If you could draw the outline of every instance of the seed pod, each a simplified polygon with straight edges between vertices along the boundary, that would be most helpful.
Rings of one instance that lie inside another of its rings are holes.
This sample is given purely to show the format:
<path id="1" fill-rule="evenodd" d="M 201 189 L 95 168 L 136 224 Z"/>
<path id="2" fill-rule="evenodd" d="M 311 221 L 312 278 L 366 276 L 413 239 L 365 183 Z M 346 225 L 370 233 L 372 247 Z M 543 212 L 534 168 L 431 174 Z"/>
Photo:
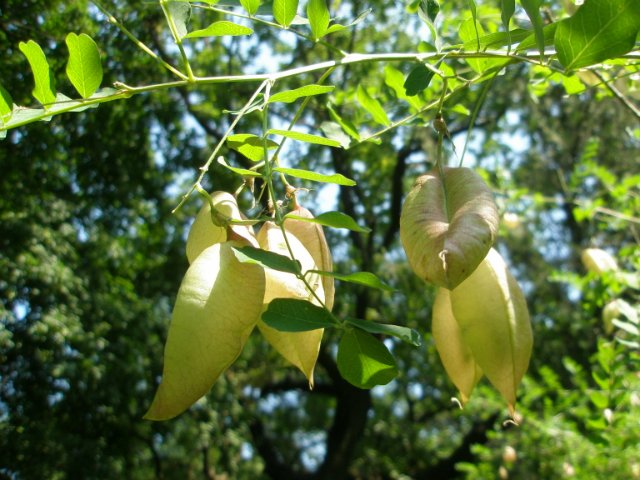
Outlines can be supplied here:
<path id="1" fill-rule="evenodd" d="M 218 191 L 211 194 L 212 201 L 218 213 L 217 217 L 212 217 L 211 212 L 211 208 L 209 202 L 205 202 L 196 217 L 188 235 L 186 247 L 186 252 L 189 263 L 192 263 L 199 254 L 211 245 L 224 242 L 228 240 L 227 228 L 226 223 L 229 219 L 240 220 L 242 216 L 234 196 L 224 191 Z M 246 226 L 233 226 L 232 228 L 237 236 L 249 241 L 251 244 L 255 244 L 253 232 L 251 228 Z M 213 223 L 215 218 L 218 223 Z"/>
<path id="2" fill-rule="evenodd" d="M 427 281 L 448 289 L 454 289 L 476 269 L 494 243 L 498 229 L 499 219 L 498 211 L 491 192 L 480 176 L 468 168 L 447 168 L 444 172 L 444 178 L 435 170 L 418 178 L 404 203 L 400 220 L 400 237 L 411 267 L 416 274 Z"/>
<path id="3" fill-rule="evenodd" d="M 512 415 L 515 413 L 516 391 L 519 384 L 528 367 L 532 349 L 532 332 L 525 298 L 502 258 L 496 250 L 491 249 L 487 256 L 474 272 L 451 293 L 451 303 L 453 314 L 459 325 L 464 343 L 470 348 L 474 358 L 486 376 L 507 402 Z"/>
<path id="4" fill-rule="evenodd" d="M 461 396 L 461 401 L 463 405 L 467 402 L 475 386 L 482 376 L 482 371 L 474 359 L 471 350 L 464 344 L 458 323 L 454 317 L 451 306 L 450 293 L 447 289 L 440 288 L 437 292 L 432 313 L 432 332 L 437 350 L 447 374 L 459 391 Z"/>
<path id="5" fill-rule="evenodd" d="M 258 327 L 267 340 L 284 358 L 303 372 L 307 378 L 311 387 L 313 386 L 313 374 L 323 334 L 323 329 L 300 332 L 283 332 L 270 327 L 260 319 Z M 318 302 L 302 281 L 292 274 L 269 269 L 265 269 L 266 285 L 264 299 L 264 310 L 274 298 L 290 298 L 306 300 L 318 305 Z M 265 222 L 259 232 L 257 237 L 260 248 L 279 254 L 289 256 L 289 252 L 281 229 L 272 222 Z M 294 234 L 287 232 L 287 239 L 296 260 L 300 262 L 302 272 L 318 269 L 311 254 Z M 322 284 L 319 274 L 313 274 L 306 277 L 313 290 L 320 300 L 324 301 L 324 293 Z"/>
<path id="6" fill-rule="evenodd" d="M 315 263 L 320 270 L 332 272 L 333 268 L 332 256 L 321 225 L 313 223 L 292 219 L 287 219 L 284 224 L 286 229 L 298 238 L 311 254 Z M 334 278 L 330 276 L 322 276 L 322 282 L 325 298 L 325 305 L 329 311 L 333 308 L 335 289 L 334 282 Z M 307 209 L 301 206 L 297 205 L 291 213 L 298 216 L 308 218 L 314 218 L 312 213 Z"/>
<path id="7" fill-rule="evenodd" d="M 233 242 L 216 244 L 204 250 L 193 262 L 186 273 L 179 290 L 164 351 L 164 363 L 162 380 L 152 404 L 144 418 L 152 420 L 166 420 L 181 413 L 209 391 L 215 381 L 237 358 L 260 316 L 265 286 L 265 271 L 259 266 L 238 262 L 231 248 L 242 244 Z"/>
<path id="8" fill-rule="evenodd" d="M 596 248 L 589 248 L 582 251 L 581 258 L 584 265 L 587 270 L 601 276 L 605 272 L 611 272 L 620 270 L 614 257 L 604 250 Z"/>

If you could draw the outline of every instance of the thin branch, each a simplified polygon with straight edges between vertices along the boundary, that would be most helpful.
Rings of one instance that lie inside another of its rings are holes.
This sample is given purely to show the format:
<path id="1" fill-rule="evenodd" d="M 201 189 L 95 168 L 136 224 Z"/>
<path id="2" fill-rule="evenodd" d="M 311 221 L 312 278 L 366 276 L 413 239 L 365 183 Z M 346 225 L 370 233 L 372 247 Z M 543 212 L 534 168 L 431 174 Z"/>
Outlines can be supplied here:
<path id="1" fill-rule="evenodd" d="M 640 109 L 633 104 L 627 97 L 614 86 L 612 82 L 604 78 L 603 75 L 596 71 L 592 71 L 598 79 L 602 82 L 617 99 L 627 108 L 640 120 Z"/>

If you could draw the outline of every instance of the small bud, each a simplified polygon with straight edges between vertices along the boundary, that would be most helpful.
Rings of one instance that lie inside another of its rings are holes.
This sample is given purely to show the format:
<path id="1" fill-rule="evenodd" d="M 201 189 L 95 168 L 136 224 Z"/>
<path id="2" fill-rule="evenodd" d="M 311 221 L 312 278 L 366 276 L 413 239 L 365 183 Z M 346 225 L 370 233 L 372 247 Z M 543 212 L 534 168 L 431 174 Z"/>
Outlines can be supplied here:
<path id="1" fill-rule="evenodd" d="M 569 477 L 571 477 L 575 475 L 575 470 L 573 466 L 569 463 L 568 462 L 564 462 L 562 467 L 564 476 Z"/>
<path id="2" fill-rule="evenodd" d="M 603 415 L 608 424 L 611 424 L 613 420 L 613 411 L 609 408 L 607 408 L 603 410 Z"/>
<path id="3" fill-rule="evenodd" d="M 499 477 L 502 480 L 506 480 L 509 478 L 509 474 L 507 469 L 503 466 L 500 466 L 498 471 Z"/>
<path id="4" fill-rule="evenodd" d="M 620 270 L 615 259 L 612 255 L 602 249 L 594 248 L 584 249 L 581 255 L 582 262 L 587 270 L 601 276 L 604 272 L 610 272 Z"/>

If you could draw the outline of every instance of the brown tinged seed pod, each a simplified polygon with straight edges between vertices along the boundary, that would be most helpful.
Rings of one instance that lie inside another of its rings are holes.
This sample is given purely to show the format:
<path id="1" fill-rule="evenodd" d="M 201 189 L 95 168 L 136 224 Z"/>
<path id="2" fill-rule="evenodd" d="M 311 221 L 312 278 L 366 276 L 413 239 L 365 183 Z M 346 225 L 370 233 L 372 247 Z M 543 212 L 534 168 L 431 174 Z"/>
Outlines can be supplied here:
<path id="1" fill-rule="evenodd" d="M 436 348 L 448 376 L 460 392 L 462 406 L 467 402 L 475 386 L 482 376 L 482 371 L 474 359 L 471 350 L 464 344 L 459 326 L 453 315 L 449 290 L 438 288 L 432 312 L 432 332 Z"/>
<path id="2" fill-rule="evenodd" d="M 499 253 L 492 248 L 487 256 L 473 273 L 455 289 L 450 292 L 452 310 L 461 332 L 464 344 L 471 350 L 473 357 L 489 380 L 507 402 L 511 414 L 515 415 L 516 390 L 528 367 L 533 345 L 532 331 L 526 302 L 523 294 Z"/>
<path id="3" fill-rule="evenodd" d="M 323 329 L 300 332 L 283 332 L 270 327 L 260 319 L 258 326 L 261 332 L 267 340 L 284 358 L 303 372 L 308 379 L 310 387 L 313 387 L 313 373 L 318 356 L 323 333 Z M 325 297 L 322 283 L 318 274 L 310 274 L 306 278 L 313 290 L 313 294 L 303 282 L 292 274 L 269 269 L 265 269 L 266 283 L 264 298 L 264 310 L 274 298 L 289 298 L 305 300 L 318 305 L 317 297 L 324 303 Z M 289 257 L 289 251 L 282 230 L 272 222 L 265 222 L 258 233 L 257 238 L 259 244 L 262 249 Z M 287 240 L 295 259 L 300 263 L 302 272 L 318 269 L 313 256 L 295 235 L 287 231 Z"/>
<path id="4" fill-rule="evenodd" d="M 265 282 L 265 271 L 259 266 L 238 262 L 231 247 L 244 245 L 234 242 L 213 244 L 198 255 L 185 274 L 178 293 L 165 347 L 162 380 L 151 406 L 145 416 L 148 420 L 165 420 L 177 416 L 208 392 L 215 381 L 238 357 L 249 335 L 258 321 L 262 310 Z"/>
<path id="5" fill-rule="evenodd" d="M 329 272 L 333 272 L 333 263 L 331 253 L 321 225 L 314 223 L 293 219 L 287 219 L 284 224 L 287 231 L 295 235 L 311 254 L 314 261 L 318 269 Z M 334 278 L 330 276 L 322 276 L 322 282 L 325 298 L 325 305 L 327 309 L 331 311 L 333 306 L 335 293 Z M 296 204 L 295 208 L 290 213 L 305 218 L 314 218 L 313 214 L 307 209 Z"/>
<path id="6" fill-rule="evenodd" d="M 434 170 L 418 178 L 403 205 L 400 221 L 400 237 L 411 267 L 417 275 L 427 281 L 444 288 L 453 289 L 471 274 L 481 262 L 495 241 L 499 223 L 499 213 L 490 190 L 479 175 L 467 168 L 446 168 L 442 178 L 438 171 Z"/>
<path id="7" fill-rule="evenodd" d="M 211 245 L 224 242 L 229 239 L 227 224 L 229 220 L 241 220 L 242 216 L 234 196 L 227 192 L 217 191 L 211 194 L 212 203 L 218 212 L 217 216 L 212 217 L 210 204 L 206 201 L 195 218 L 188 235 L 186 246 L 187 260 L 192 263 L 199 254 Z M 235 225 L 231 227 L 237 240 L 241 238 L 255 245 L 255 238 L 251 227 Z"/>

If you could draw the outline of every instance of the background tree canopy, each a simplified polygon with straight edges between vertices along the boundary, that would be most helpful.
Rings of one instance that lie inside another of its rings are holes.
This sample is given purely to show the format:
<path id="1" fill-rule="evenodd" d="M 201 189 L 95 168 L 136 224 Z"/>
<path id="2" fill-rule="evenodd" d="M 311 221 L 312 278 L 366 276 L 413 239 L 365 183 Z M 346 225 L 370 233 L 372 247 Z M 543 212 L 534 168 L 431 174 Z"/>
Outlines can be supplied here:
<path id="1" fill-rule="evenodd" d="M 171 310 L 187 263 L 184 250 L 187 229 L 202 203 L 195 196 L 171 214 L 257 86 L 256 82 L 214 82 L 116 93 L 128 98 L 7 131 L 0 153 L 0 478 L 23 479 L 273 478 L 277 479 L 640 478 L 639 274 L 640 260 L 640 92 L 639 5 L 633 0 L 586 0 L 582 12 L 571 2 L 519 1 L 511 18 L 508 1 L 464 1 L 399 3 L 330 1 L 331 22 L 348 26 L 323 37 L 329 27 L 302 2 L 290 29 L 282 28 L 284 10 L 273 19 L 271 2 L 257 9 L 258 19 L 230 18 L 254 32 L 244 36 L 203 36 L 184 43 L 194 77 L 236 76 L 282 71 L 342 58 L 343 53 L 386 54 L 375 61 L 356 61 L 331 71 L 311 70 L 279 79 L 272 94 L 323 82 L 336 89 L 310 98 L 295 129 L 339 141 L 343 148 L 290 141 L 280 154 L 282 165 L 355 179 L 357 186 L 325 186 L 295 178 L 300 202 L 316 214 L 338 209 L 370 229 L 368 233 L 325 228 L 338 272 L 370 271 L 393 288 L 393 292 L 337 281 L 335 312 L 337 316 L 384 321 L 416 329 L 424 337 L 421 348 L 384 336 L 398 364 L 399 376 L 389 384 L 364 391 L 344 380 L 336 367 L 337 332 L 327 331 L 321 348 L 314 389 L 257 334 L 252 335 L 239 359 L 191 409 L 167 423 L 142 420 L 158 385 Z M 431 312 L 435 290 L 410 271 L 398 236 L 401 205 L 415 178 L 434 166 L 439 137 L 431 124 L 439 104 L 451 135 L 443 147 L 450 164 L 474 168 L 492 188 L 502 219 L 497 245 L 526 293 L 535 339 L 531 364 L 518 394 L 519 427 L 504 422 L 508 413 L 497 393 L 483 380 L 463 411 L 449 400 L 457 394 L 440 363 L 431 334 Z M 68 32 L 87 33 L 100 48 L 104 87 L 119 82 L 142 86 L 177 81 L 171 71 L 131 41 L 135 36 L 177 70 L 185 68 L 160 5 L 143 1 L 91 3 L 33 0 L 29 6 L 10 0 L 0 6 L 0 81 L 16 105 L 32 105 L 33 77 L 18 45 L 33 39 L 45 52 L 59 91 L 74 91 L 65 73 Z M 231 17 L 221 11 L 252 12 L 258 1 L 192 3 L 187 27 L 190 33 Z M 214 161 L 201 185 L 207 190 L 235 191 L 242 181 L 233 172 Z M 584 268 L 580 254 L 588 247 L 605 249 L 620 268 L 600 273 Z M 270 128 L 285 129 L 296 113 L 300 101 L 270 105 Z M 587 18 L 585 36 L 560 42 L 570 14 Z M 602 40 L 600 19 L 606 15 L 611 4 L 619 36 Z M 242 133 L 262 134 L 262 118 L 253 112 L 241 118 Z M 230 166 L 249 168 L 254 164 L 235 150 L 221 150 Z M 247 190 L 238 198 L 246 212 L 260 210 Z M 397 52 L 439 53 L 425 64 Z M 538 47 L 555 48 L 552 61 L 537 61 Z M 165 8 L 188 8 L 188 3 L 161 2 Z M 11 113 L 0 111 L 7 126 Z M 432 68 L 446 73 L 447 84 Z M 310 27 L 299 18 L 313 17 Z"/>

